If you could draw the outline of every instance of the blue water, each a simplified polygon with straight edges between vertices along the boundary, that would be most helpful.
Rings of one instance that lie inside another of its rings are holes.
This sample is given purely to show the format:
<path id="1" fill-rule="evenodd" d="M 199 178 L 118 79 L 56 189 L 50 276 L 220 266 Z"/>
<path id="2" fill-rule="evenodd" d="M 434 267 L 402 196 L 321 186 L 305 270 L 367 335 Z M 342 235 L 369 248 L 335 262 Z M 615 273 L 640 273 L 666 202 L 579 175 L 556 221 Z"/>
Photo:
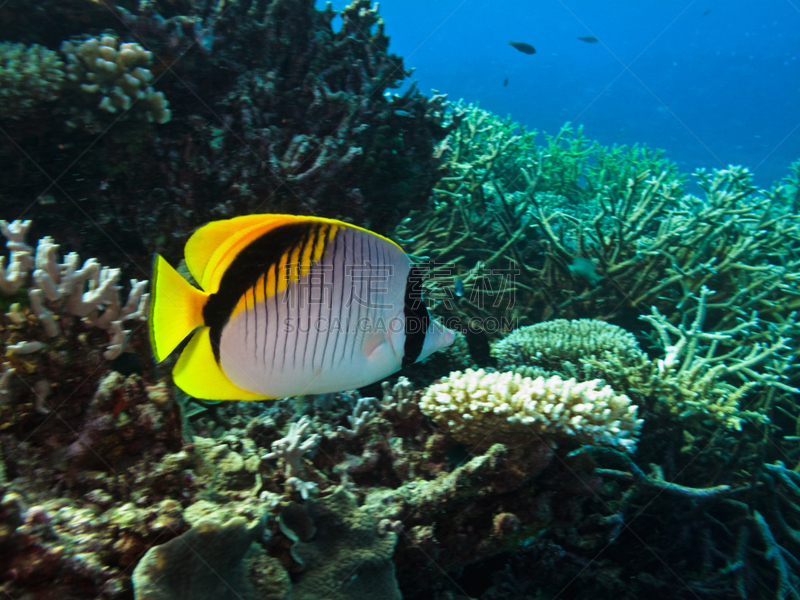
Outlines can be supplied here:
<path id="1" fill-rule="evenodd" d="M 800 158 L 800 0 L 615 1 L 567 0 L 383 0 L 379 7 L 391 39 L 390 50 L 404 58 L 407 67 L 417 67 L 413 77 L 425 94 L 434 88 L 454 99 L 462 98 L 544 132 L 555 133 L 566 120 L 583 125 L 586 135 L 605 144 L 642 142 L 665 150 L 684 172 L 740 164 L 753 170 L 757 185 L 768 186 L 787 175 L 789 163 Z M 524 55 L 508 45 L 509 40 L 526 42 L 536 47 L 536 55 Z M 601 41 L 592 45 L 578 40 L 577 36 L 594 36 Z M 344 2 L 336 1 L 333 8 L 342 9 Z"/>

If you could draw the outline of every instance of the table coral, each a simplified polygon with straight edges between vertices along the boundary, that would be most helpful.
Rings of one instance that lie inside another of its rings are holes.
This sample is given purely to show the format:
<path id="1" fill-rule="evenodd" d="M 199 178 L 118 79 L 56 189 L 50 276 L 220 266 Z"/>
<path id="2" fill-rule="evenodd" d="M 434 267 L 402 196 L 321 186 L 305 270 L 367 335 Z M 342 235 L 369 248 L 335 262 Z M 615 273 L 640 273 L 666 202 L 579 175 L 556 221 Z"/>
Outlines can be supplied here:
<path id="1" fill-rule="evenodd" d="M 532 379 L 513 372 L 499 373 L 488 373 L 482 370 L 455 372 L 426 389 L 420 400 L 420 409 L 458 441 L 472 448 L 486 448 L 501 440 L 512 445 L 528 443 L 533 439 L 542 438 L 554 441 L 572 439 L 580 443 L 593 444 L 607 444 L 633 451 L 643 421 L 637 418 L 637 407 L 633 406 L 627 396 L 617 393 L 597 380 L 579 382 L 574 379 L 564 380 L 557 376 Z"/>
<path id="2" fill-rule="evenodd" d="M 597 320 L 587 319 L 568 320 L 558 319 L 516 329 L 492 346 L 491 353 L 498 361 L 498 368 L 518 371 L 527 376 L 559 374 L 582 379 L 600 378 L 616 389 L 624 391 L 632 379 L 646 379 L 649 365 L 649 358 L 640 348 L 634 335 L 618 326 Z"/>

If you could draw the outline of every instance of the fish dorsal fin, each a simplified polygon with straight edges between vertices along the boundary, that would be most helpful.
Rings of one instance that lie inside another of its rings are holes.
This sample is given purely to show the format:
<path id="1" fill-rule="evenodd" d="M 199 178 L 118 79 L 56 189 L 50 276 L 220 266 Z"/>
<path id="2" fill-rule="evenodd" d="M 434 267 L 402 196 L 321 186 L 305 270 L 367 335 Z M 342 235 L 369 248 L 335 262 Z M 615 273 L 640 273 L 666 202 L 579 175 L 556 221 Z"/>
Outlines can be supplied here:
<path id="1" fill-rule="evenodd" d="M 187 265 L 193 277 L 207 293 L 215 293 L 224 272 L 239 252 L 250 243 L 268 231 L 282 225 L 303 220 L 304 218 L 291 215 L 268 215 L 249 215 L 226 220 L 212 222 L 198 229 L 190 238 L 185 247 L 185 257 Z"/>
<path id="2" fill-rule="evenodd" d="M 185 246 L 185 258 L 189 271 L 205 292 L 216 293 L 223 275 L 228 267 L 241 250 L 269 231 L 283 225 L 307 221 L 347 227 L 367 233 L 383 240 L 402 250 L 395 242 L 371 231 L 338 220 L 315 217 L 275 214 L 264 214 L 237 217 L 226 220 L 211 222 L 195 231 Z"/>
<path id="3" fill-rule="evenodd" d="M 208 327 L 203 327 L 196 331 L 180 356 L 173 370 L 173 380 L 178 387 L 191 396 L 199 399 L 210 400 L 262 400 L 270 398 L 243 389 L 235 385 L 224 373 L 215 358 L 212 350 Z"/>

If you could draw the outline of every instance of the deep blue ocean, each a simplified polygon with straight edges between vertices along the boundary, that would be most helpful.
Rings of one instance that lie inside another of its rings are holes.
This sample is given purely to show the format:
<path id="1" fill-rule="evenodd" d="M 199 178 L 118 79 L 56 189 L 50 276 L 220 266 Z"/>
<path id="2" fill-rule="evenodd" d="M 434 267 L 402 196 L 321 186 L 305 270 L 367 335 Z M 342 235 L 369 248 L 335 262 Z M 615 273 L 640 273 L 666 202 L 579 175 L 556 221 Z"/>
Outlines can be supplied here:
<path id="1" fill-rule="evenodd" d="M 583 126 L 587 137 L 608 145 L 642 143 L 661 149 L 687 174 L 700 167 L 717 168 L 739 163 L 754 172 L 756 184 L 766 188 L 787 175 L 789 164 L 800 157 L 800 2 L 793 0 L 619 1 L 561 0 L 383 0 L 379 7 L 391 39 L 390 51 L 404 58 L 406 66 L 417 68 L 412 77 L 426 95 L 434 88 L 454 101 L 461 98 L 540 131 L 555 134 L 566 121 Z M 509 46 L 508 41 L 529 43 L 538 50 L 535 55 L 526 55 Z M 586 43 L 577 37 L 597 37 L 598 43 Z M 340 10 L 346 3 L 339 0 L 332 5 Z"/>

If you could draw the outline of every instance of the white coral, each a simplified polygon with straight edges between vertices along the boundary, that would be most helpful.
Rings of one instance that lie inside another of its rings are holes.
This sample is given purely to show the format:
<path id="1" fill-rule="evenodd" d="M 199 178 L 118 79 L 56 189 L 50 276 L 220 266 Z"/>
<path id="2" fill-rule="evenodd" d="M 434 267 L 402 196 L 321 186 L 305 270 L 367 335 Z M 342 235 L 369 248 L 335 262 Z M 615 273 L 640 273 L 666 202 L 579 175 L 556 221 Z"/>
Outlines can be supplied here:
<path id="1" fill-rule="evenodd" d="M 403 418 L 408 416 L 414 405 L 413 400 L 413 388 L 408 378 L 401 376 L 393 387 L 388 381 L 382 382 L 383 397 L 381 402 L 385 410 L 392 412 Z"/>
<path id="2" fill-rule="evenodd" d="M 495 442 L 508 443 L 521 442 L 537 435 L 550 439 L 569 436 L 583 443 L 610 445 L 633 451 L 643 421 L 637 418 L 637 409 L 624 394 L 618 394 L 599 379 L 581 382 L 556 376 L 532 379 L 513 372 L 495 373 L 469 369 L 464 372 L 454 372 L 440 382 L 427 388 L 420 401 L 420 409 L 460 442 L 483 447 Z"/>
<path id="3" fill-rule="evenodd" d="M 377 409 L 382 405 L 376 398 L 369 397 L 367 398 L 358 398 L 356 404 L 354 405 L 353 412 L 348 418 L 350 428 L 339 426 L 336 431 L 347 439 L 352 439 L 362 434 L 371 417 L 377 413 Z"/>
<path id="4" fill-rule="evenodd" d="M 148 282 L 133 279 L 126 303 L 121 305 L 118 282 L 120 270 L 101 266 L 94 258 L 86 260 L 80 269 L 80 256 L 74 252 L 67 254 L 59 264 L 59 247 L 49 235 L 38 241 L 34 257 L 24 238 L 30 226 L 30 221 L 15 221 L 10 224 L 0 220 L 0 230 L 7 239 L 7 246 L 11 251 L 11 262 L 7 270 L 3 269 L 4 259 L 0 258 L 0 293 L 9 294 L 16 292 L 32 270 L 33 285 L 29 291 L 30 306 L 48 337 L 53 338 L 61 334 L 57 320 L 50 308 L 61 307 L 65 313 L 80 318 L 84 318 L 95 327 L 109 331 L 112 338 L 104 355 L 109 360 L 115 358 L 122 352 L 125 338 L 129 332 L 123 326 L 123 322 L 133 320 L 146 321 L 150 294 L 145 293 Z M 18 346 L 15 351 L 19 353 L 25 352 L 27 346 Z"/>
<path id="5" fill-rule="evenodd" d="M 6 269 L 6 257 L 0 257 L 0 294 L 11 295 L 17 292 L 24 282 L 27 276 L 32 262 L 31 249 L 24 241 L 25 236 L 31 225 L 31 221 L 14 221 L 10 224 L 3 220 L 0 224 L 0 231 L 7 240 L 6 246 L 10 252 L 10 260 Z"/>
<path id="6" fill-rule="evenodd" d="M 272 443 L 272 451 L 262 456 L 263 459 L 283 459 L 286 466 L 286 478 L 290 479 L 297 476 L 300 471 L 300 457 L 315 446 L 320 436 L 317 434 L 313 434 L 303 441 L 305 431 L 311 423 L 310 419 L 306 415 L 296 422 L 290 424 L 289 429 L 286 436 Z"/>

